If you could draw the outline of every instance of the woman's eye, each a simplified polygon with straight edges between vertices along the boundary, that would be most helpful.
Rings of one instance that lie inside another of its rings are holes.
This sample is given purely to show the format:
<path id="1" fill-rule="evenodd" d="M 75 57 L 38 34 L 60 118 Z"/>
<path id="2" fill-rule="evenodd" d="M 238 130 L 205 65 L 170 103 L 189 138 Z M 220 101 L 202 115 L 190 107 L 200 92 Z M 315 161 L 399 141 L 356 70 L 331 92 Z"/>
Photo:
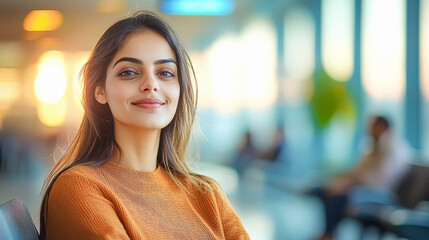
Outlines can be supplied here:
<path id="1" fill-rule="evenodd" d="M 171 78 L 175 76 L 174 73 L 167 71 L 164 71 L 160 72 L 156 75 L 167 78 Z"/>
<path id="2" fill-rule="evenodd" d="M 136 76 L 137 74 L 136 72 L 129 70 L 125 70 L 127 71 L 123 71 L 118 74 L 119 77 L 126 78 L 132 78 Z"/>

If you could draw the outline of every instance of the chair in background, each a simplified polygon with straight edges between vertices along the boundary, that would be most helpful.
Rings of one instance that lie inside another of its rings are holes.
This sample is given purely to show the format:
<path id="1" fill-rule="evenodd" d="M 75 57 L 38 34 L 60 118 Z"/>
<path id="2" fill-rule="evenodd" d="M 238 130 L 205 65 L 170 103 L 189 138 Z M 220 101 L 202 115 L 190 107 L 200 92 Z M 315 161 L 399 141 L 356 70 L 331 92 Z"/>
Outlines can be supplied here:
<path id="1" fill-rule="evenodd" d="M 13 199 L 0 206 L 0 239 L 5 240 L 39 240 L 39 235 L 34 223 L 26 206 L 21 200 L 17 199 Z"/>
<path id="2" fill-rule="evenodd" d="M 370 188 L 366 187 L 358 188 L 351 192 L 349 204 L 347 208 L 347 216 L 357 220 L 362 223 L 364 227 L 370 226 L 374 226 L 383 232 L 392 232 L 401 237 L 413 240 L 424 240 L 429 239 L 429 166 L 425 164 L 415 164 L 410 164 L 410 169 L 393 193 L 386 190 L 378 190 L 375 188 Z"/>

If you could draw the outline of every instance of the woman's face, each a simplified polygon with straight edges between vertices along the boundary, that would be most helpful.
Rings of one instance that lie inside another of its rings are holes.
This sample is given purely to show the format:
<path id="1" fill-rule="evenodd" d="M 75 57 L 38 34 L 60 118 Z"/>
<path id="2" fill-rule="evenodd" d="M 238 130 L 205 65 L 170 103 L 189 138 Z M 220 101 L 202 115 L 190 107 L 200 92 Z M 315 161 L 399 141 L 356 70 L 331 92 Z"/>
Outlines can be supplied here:
<path id="1" fill-rule="evenodd" d="M 139 128 L 152 129 L 162 129 L 170 123 L 175 114 L 177 108 L 180 92 L 178 77 L 177 61 L 174 53 L 166 40 L 156 33 L 150 30 L 131 34 L 125 38 L 123 44 L 109 65 L 107 71 L 105 87 L 97 87 L 95 94 L 97 101 L 103 104 L 108 103 L 114 118 L 115 125 L 120 124 Z"/>

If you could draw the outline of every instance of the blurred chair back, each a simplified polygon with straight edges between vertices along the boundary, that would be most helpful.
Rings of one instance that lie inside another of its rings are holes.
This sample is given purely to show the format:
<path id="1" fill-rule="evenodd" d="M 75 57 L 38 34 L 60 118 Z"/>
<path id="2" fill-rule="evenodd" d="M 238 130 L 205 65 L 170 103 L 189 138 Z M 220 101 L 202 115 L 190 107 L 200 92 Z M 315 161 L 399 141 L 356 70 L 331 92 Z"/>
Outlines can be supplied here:
<path id="1" fill-rule="evenodd" d="M 38 240 L 39 236 L 36 228 L 28 210 L 24 203 L 18 199 L 13 199 L 0 206 L 0 240 Z"/>
<path id="2" fill-rule="evenodd" d="M 421 164 L 417 164 L 413 163 L 410 167 L 409 171 L 402 180 L 398 186 L 395 190 L 395 192 L 399 199 L 400 205 L 407 208 L 413 209 L 421 201 L 429 201 L 429 166 Z"/>

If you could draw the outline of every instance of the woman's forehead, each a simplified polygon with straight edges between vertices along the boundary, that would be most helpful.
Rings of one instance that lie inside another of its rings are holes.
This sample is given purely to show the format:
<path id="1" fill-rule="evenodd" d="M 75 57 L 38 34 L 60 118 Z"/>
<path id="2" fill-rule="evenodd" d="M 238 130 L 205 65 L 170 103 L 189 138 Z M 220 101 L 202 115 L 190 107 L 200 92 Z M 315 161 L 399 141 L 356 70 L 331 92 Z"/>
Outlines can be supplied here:
<path id="1" fill-rule="evenodd" d="M 133 57 L 138 58 L 144 61 L 151 61 L 166 58 L 171 58 L 177 60 L 173 50 L 165 38 L 159 34 L 151 30 L 145 30 L 129 34 L 124 40 L 123 44 L 115 55 L 114 59 L 118 59 L 122 57 Z"/>

